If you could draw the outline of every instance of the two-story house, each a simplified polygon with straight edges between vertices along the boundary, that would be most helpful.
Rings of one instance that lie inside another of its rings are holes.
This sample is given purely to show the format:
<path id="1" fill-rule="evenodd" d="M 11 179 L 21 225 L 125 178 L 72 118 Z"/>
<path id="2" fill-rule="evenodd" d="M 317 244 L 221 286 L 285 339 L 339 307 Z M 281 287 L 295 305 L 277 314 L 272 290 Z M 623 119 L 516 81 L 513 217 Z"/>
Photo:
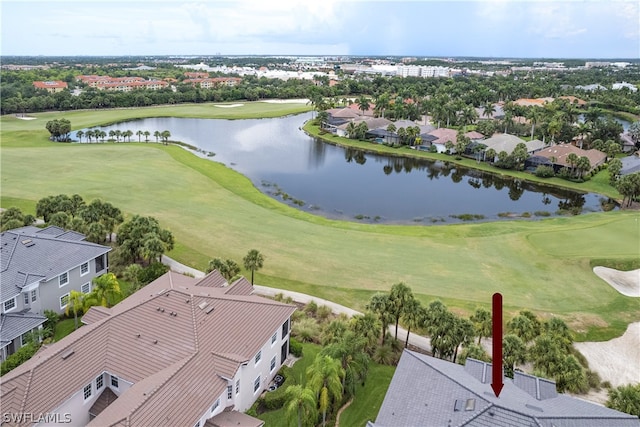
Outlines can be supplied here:
<path id="1" fill-rule="evenodd" d="M 112 308 L 92 307 L 82 320 L 85 325 L 60 341 L 53 344 L 1 378 L 0 385 L 4 413 L 17 414 L 8 425 L 31 425 L 29 420 L 20 418 L 19 414 L 47 414 L 48 425 L 42 419 L 40 425 L 94 426 L 119 425 L 203 427 L 213 425 L 226 425 L 230 418 L 244 426 L 248 417 L 256 425 L 256 420 L 238 412 L 248 409 L 268 386 L 289 353 L 290 318 L 296 307 L 253 295 L 253 286 L 244 277 L 230 285 L 216 270 L 199 280 L 170 271 Z"/>
<path id="2" fill-rule="evenodd" d="M 52 226 L 43 229 L 31 226 L 0 232 L 0 360 L 4 359 L 21 347 L 27 334 L 35 329 L 40 328 L 46 319 L 43 315 L 45 310 L 52 310 L 59 313 L 64 313 L 72 289 L 86 293 L 91 291 L 92 279 L 108 271 L 108 253 L 112 248 L 84 241 L 85 236 L 74 231 L 66 231 L 58 227 Z"/>

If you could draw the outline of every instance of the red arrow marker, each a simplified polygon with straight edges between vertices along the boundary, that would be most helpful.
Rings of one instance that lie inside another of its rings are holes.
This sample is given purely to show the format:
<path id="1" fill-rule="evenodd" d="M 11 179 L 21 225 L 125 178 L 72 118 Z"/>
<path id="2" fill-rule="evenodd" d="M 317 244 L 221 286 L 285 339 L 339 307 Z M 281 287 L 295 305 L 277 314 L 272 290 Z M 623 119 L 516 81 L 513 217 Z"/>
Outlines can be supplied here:
<path id="1" fill-rule="evenodd" d="M 496 396 L 498 398 L 504 385 L 502 372 L 503 370 L 503 329 L 502 324 L 503 320 L 502 305 L 502 295 L 499 293 L 494 293 L 492 300 L 492 360 L 492 381 L 491 386 Z"/>

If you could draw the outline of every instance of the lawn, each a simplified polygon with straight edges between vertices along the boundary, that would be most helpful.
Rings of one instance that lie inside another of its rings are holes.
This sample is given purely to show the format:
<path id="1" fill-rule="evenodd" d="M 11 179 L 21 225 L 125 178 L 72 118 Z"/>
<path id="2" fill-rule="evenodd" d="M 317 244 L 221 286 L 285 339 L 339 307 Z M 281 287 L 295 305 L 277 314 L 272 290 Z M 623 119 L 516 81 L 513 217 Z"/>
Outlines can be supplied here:
<path id="1" fill-rule="evenodd" d="M 592 273 L 590 263 L 593 258 L 638 259 L 640 235 L 637 212 L 612 212 L 539 220 L 432 226 L 416 225 L 407 226 L 363 224 L 330 220 L 290 208 L 260 193 L 249 180 L 221 164 L 197 157 L 182 148 L 155 144 L 59 144 L 47 142 L 46 133 L 33 126 L 33 122 L 3 117 L 1 138 L 2 207 L 17 205 L 29 208 L 40 198 L 51 194 L 78 193 L 88 201 L 98 197 L 109 201 L 129 214 L 152 215 L 172 231 L 178 243 L 170 256 L 202 270 L 210 258 L 217 257 L 231 258 L 239 262 L 249 249 L 256 248 L 265 255 L 264 268 L 256 275 L 257 283 L 309 293 L 362 310 L 370 295 L 377 290 L 387 290 L 398 281 L 405 281 L 424 303 L 437 298 L 454 307 L 467 312 L 480 305 L 489 307 L 493 292 L 502 292 L 507 315 L 526 307 L 543 316 L 557 315 L 566 319 L 577 332 L 577 339 L 608 339 L 623 333 L 628 323 L 640 318 L 640 300 L 621 296 Z M 99 112 L 78 112 L 70 119 L 84 126 L 116 120 L 116 114 L 134 116 L 136 109 Z M 227 114 L 231 110 L 240 117 L 256 110 L 224 109 L 207 104 L 194 106 L 194 114 L 186 108 L 175 113 L 191 116 L 210 110 Z M 48 113 L 48 118 L 69 117 L 67 113 Z M 150 116 L 149 109 L 142 109 L 144 117 Z M 13 122 L 21 122 L 25 131 Z"/>
<path id="2" fill-rule="evenodd" d="M 60 340 L 71 333 L 75 330 L 75 322 L 73 317 L 61 320 L 55 325 L 55 329 L 53 339 L 54 343 Z M 81 315 L 78 318 L 78 328 L 82 326 L 80 319 Z"/>

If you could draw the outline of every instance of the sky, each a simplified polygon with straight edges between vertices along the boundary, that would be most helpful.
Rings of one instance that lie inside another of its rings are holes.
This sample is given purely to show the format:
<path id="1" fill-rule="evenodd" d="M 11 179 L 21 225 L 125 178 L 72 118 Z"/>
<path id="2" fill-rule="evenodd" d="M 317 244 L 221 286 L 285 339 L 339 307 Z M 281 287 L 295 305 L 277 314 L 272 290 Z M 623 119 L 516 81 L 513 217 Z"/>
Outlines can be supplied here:
<path id="1" fill-rule="evenodd" d="M 133 55 L 296 55 L 331 56 L 354 55 L 379 56 L 549 58 L 640 58 L 640 0 L 567 0 L 545 1 L 528 0 L 424 1 L 324 0 L 150 1 L 66 1 L 0 0 L 1 28 L 0 55 L 112 56 Z"/>

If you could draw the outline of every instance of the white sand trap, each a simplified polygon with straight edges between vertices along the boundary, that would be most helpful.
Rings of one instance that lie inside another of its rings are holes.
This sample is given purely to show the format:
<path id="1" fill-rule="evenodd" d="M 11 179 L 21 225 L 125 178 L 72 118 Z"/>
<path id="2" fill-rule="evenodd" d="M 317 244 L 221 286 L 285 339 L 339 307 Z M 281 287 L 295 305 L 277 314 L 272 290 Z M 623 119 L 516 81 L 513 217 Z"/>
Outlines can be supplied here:
<path id="1" fill-rule="evenodd" d="M 16 116 L 17 119 L 24 120 L 35 120 L 36 118 L 37 117 L 21 116 Z"/>
<path id="2" fill-rule="evenodd" d="M 640 297 L 640 269 L 628 271 L 621 271 L 605 267 L 598 266 L 593 268 L 593 271 L 596 275 L 604 280 L 611 286 L 619 292 L 624 295 L 632 297 Z"/>
<path id="3" fill-rule="evenodd" d="M 240 104 L 242 103 L 238 104 L 214 104 L 215 107 L 226 108 L 233 108 L 240 107 L 244 106 L 244 104 Z"/>
<path id="4" fill-rule="evenodd" d="M 640 321 L 629 325 L 623 336 L 604 342 L 588 342 L 574 343 L 574 346 L 585 356 L 589 363 L 590 369 L 598 373 L 601 377 L 603 381 L 608 379 L 614 387 L 626 384 L 631 384 L 640 382 Z"/>
<path id="5" fill-rule="evenodd" d="M 273 103 L 288 103 L 305 104 L 309 102 L 309 99 L 273 99 L 269 100 L 264 100 L 260 102 Z"/>

